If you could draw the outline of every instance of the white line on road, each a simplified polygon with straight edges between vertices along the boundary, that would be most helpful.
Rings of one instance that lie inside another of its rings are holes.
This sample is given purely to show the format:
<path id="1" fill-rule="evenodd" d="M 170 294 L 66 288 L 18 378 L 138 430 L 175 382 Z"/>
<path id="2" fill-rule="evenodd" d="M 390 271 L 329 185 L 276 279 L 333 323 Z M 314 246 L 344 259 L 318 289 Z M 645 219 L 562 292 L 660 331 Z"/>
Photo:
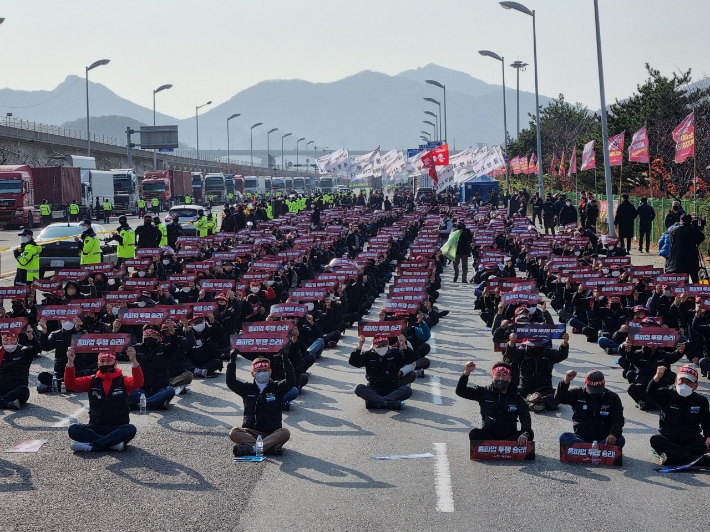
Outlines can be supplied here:
<path id="1" fill-rule="evenodd" d="M 432 400 L 434 404 L 438 405 L 442 405 L 442 398 L 441 393 L 440 378 L 437 376 L 430 376 L 430 381 Z"/>
<path id="2" fill-rule="evenodd" d="M 449 464 L 446 452 L 446 443 L 435 443 L 434 446 L 436 453 L 436 466 L 435 477 L 437 497 L 437 506 L 436 508 L 438 512 L 454 512 L 454 503 L 451 482 Z"/>
<path id="3" fill-rule="evenodd" d="M 52 428 L 60 428 L 67 427 L 71 424 L 77 422 L 77 419 L 83 412 L 88 411 L 88 405 L 84 405 L 68 416 L 53 425 L 52 424 Z"/>

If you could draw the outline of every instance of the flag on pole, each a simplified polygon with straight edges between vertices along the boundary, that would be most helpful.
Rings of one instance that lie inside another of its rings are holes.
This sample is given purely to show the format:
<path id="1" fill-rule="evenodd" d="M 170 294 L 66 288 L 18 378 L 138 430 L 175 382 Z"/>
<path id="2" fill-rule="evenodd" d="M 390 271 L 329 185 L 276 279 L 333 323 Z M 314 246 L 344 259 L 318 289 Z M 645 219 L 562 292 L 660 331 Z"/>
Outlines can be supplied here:
<path id="1" fill-rule="evenodd" d="M 438 177 L 435 166 L 433 166 L 429 168 L 429 175 L 432 180 L 432 188 L 435 189 L 438 187 Z"/>
<path id="2" fill-rule="evenodd" d="M 610 166 L 619 166 L 623 164 L 623 152 L 624 144 L 625 132 L 623 132 L 609 139 L 608 143 L 609 155 L 609 162 Z"/>
<path id="3" fill-rule="evenodd" d="M 517 156 L 510 160 L 511 171 L 513 174 L 517 174 L 521 173 L 520 170 L 520 160 L 518 156 Z"/>
<path id="4" fill-rule="evenodd" d="M 594 169 L 596 165 L 595 154 L 595 142 L 596 141 L 592 140 L 584 146 L 582 157 L 581 171 L 585 171 L 590 169 Z"/>
<path id="5" fill-rule="evenodd" d="M 650 159 L 649 156 L 649 143 L 646 125 L 633 135 L 628 153 L 629 162 L 648 163 Z"/>
<path id="6" fill-rule="evenodd" d="M 428 152 L 421 158 L 424 168 L 432 168 L 435 166 L 445 166 L 449 164 L 449 153 L 448 144 L 444 144 Z"/>
<path id="7" fill-rule="evenodd" d="M 564 176 L 565 174 L 565 152 L 563 149 L 563 151 L 560 162 L 558 174 L 560 176 Z"/>
<path id="8" fill-rule="evenodd" d="M 528 160 L 527 156 L 522 156 L 524 157 L 520 157 L 520 170 L 522 174 L 528 174 L 529 172 Z"/>
<path id="9" fill-rule="evenodd" d="M 573 174 L 577 174 L 577 165 L 576 144 L 573 148 L 573 150 L 570 161 L 568 175 L 570 178 Z"/>
<path id="10" fill-rule="evenodd" d="M 551 159 L 550 169 L 549 173 L 551 174 L 555 174 L 556 173 L 555 168 L 557 164 L 557 158 L 553 151 L 552 161 Z"/>
<path id="11" fill-rule="evenodd" d="M 539 173 L 538 163 L 537 159 L 536 154 L 533 153 L 530 158 L 530 161 L 528 167 L 528 173 L 537 174 Z"/>
<path id="12" fill-rule="evenodd" d="M 695 157 L 694 122 L 694 113 L 691 112 L 678 126 L 673 132 L 673 138 L 676 143 L 675 163 L 683 163 L 689 157 Z"/>

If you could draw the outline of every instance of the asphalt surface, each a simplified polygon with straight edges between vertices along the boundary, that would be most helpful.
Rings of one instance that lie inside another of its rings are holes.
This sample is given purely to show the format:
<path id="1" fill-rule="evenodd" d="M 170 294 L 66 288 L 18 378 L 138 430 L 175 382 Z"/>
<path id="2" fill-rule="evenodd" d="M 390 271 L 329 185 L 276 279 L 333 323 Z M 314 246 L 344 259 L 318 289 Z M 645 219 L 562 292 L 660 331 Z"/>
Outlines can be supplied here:
<path id="1" fill-rule="evenodd" d="M 349 329 L 337 349 L 327 349 L 312 370 L 311 382 L 283 419 L 292 436 L 284 455 L 257 463 L 233 463 L 228 428 L 241 423 L 241 401 L 225 387 L 224 376 L 192 383 L 190 393 L 175 399 L 170 411 L 130 416 L 139 432 L 125 453 L 74 454 L 65 428 L 72 419 L 87 422 L 86 394 L 38 395 L 33 389 L 29 404 L 19 412 L 0 412 L 0 452 L 32 438 L 49 440 L 38 453 L 0 455 L 0 531 L 153 529 L 273 531 L 452 530 L 660 530 L 681 525 L 685 531 L 707 529 L 707 512 L 702 502 L 710 477 L 701 473 L 658 474 L 647 439 L 657 430 L 658 415 L 636 410 L 614 359 L 579 335 L 573 335 L 569 359 L 555 367 L 555 384 L 569 368 L 581 374 L 572 385 L 582 385 L 582 377 L 592 366 L 605 372 L 608 388 L 621 393 L 626 417 L 623 467 L 590 467 L 559 462 L 558 434 L 571 430 L 571 410 L 564 405 L 555 413 L 533 414 L 537 460 L 515 463 L 470 461 L 467 431 L 481 422 L 478 405 L 455 396 L 454 389 L 465 362 L 472 359 L 477 365 L 470 382 L 487 384 L 492 364 L 501 357 L 492 351 L 490 333 L 472 308 L 473 286 L 451 283 L 451 267 L 446 269 L 439 307 L 452 312 L 434 329 L 430 370 L 413 385 L 414 393 L 401 412 L 367 411 L 353 392 L 355 385 L 365 382 L 364 371 L 348 366 L 348 357 L 356 342 L 356 330 Z M 52 356 L 44 354 L 31 368 L 31 387 L 39 371 L 52 369 Z M 432 452 L 434 457 L 381 461 L 371 457 Z M 237 377 L 248 379 L 248 362 L 240 358 Z M 648 263 L 646 255 L 633 257 L 636 264 Z M 708 393 L 708 380 L 702 379 L 701 392 Z M 370 316 L 375 320 L 379 299 Z"/>

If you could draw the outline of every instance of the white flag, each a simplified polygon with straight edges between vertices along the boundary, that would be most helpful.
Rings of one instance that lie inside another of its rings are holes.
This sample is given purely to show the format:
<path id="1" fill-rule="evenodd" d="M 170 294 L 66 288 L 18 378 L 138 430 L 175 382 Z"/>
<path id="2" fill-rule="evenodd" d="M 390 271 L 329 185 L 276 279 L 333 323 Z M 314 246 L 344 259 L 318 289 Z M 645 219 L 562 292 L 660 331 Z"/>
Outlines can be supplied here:
<path id="1" fill-rule="evenodd" d="M 471 164 L 465 166 L 455 167 L 455 183 L 459 184 L 471 178 L 470 174 L 474 172 L 475 168 L 481 165 L 488 152 L 488 148 L 485 143 L 472 152 L 471 157 Z"/>
<path id="2" fill-rule="evenodd" d="M 406 168 L 406 163 L 404 155 L 402 151 L 398 151 L 393 159 L 387 163 L 383 165 L 383 174 L 391 178 L 393 176 L 398 173 L 402 171 Z"/>
<path id="3" fill-rule="evenodd" d="M 423 164 L 421 158 L 427 153 L 427 150 L 422 150 L 413 157 L 408 159 L 406 165 L 406 170 L 411 174 L 419 174 L 423 168 Z"/>
<path id="4" fill-rule="evenodd" d="M 380 150 L 379 146 L 376 150 L 360 156 L 354 159 L 350 166 L 350 175 L 351 179 L 356 179 L 372 177 L 380 174 L 382 167 Z"/>
<path id="5" fill-rule="evenodd" d="M 454 186 L 454 180 L 455 174 L 453 165 L 448 165 L 443 167 L 443 169 L 437 170 L 438 182 L 436 190 L 437 194 L 446 190 L 450 186 Z"/>
<path id="6" fill-rule="evenodd" d="M 344 149 L 340 149 L 333 153 L 326 167 L 329 172 L 338 172 L 342 170 L 347 170 L 349 167 L 349 155 L 348 150 Z"/>
<path id="7" fill-rule="evenodd" d="M 475 177 L 485 175 L 505 165 L 504 158 L 500 146 L 496 146 L 488 152 L 481 162 L 481 164 L 474 169 Z"/>
<path id="8" fill-rule="evenodd" d="M 454 168 L 461 167 L 469 166 L 473 164 L 473 155 L 474 151 L 472 147 L 470 147 L 465 150 L 449 157 L 449 162 Z"/>

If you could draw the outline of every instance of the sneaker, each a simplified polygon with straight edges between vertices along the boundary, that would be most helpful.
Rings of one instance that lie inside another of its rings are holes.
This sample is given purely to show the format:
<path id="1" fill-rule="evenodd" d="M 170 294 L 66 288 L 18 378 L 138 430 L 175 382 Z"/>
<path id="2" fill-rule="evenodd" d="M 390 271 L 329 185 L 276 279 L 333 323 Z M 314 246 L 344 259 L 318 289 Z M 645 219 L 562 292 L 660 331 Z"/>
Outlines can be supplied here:
<path id="1" fill-rule="evenodd" d="M 290 404 L 292 404 L 288 401 L 287 401 L 282 404 L 282 411 L 290 411 Z"/>
<path id="2" fill-rule="evenodd" d="M 170 399 L 167 399 L 163 404 L 162 410 L 169 410 L 170 406 Z"/>
<path id="3" fill-rule="evenodd" d="M 449 313 L 448 309 L 443 311 L 439 312 L 439 317 L 441 318 L 447 316 Z"/>
<path id="4" fill-rule="evenodd" d="M 49 393 L 52 391 L 52 387 L 41 383 L 37 385 L 37 392 L 41 394 L 44 393 Z"/>
<path id="5" fill-rule="evenodd" d="M 374 409 L 376 408 L 374 404 L 373 403 L 369 401 L 365 401 L 365 405 L 366 409 L 371 410 L 369 409 Z"/>
<path id="6" fill-rule="evenodd" d="M 645 410 L 647 405 L 646 405 L 645 401 L 641 400 L 634 406 L 642 411 Z"/>
<path id="7" fill-rule="evenodd" d="M 184 390 L 183 386 L 177 386 L 173 388 L 176 396 L 181 394 L 186 393 L 182 390 Z"/>
<path id="8" fill-rule="evenodd" d="M 333 341 L 329 341 L 327 345 L 328 348 L 335 348 L 337 346 L 337 342 Z"/>
<path id="9" fill-rule="evenodd" d="M 71 443 L 70 448 L 72 451 L 77 452 L 91 452 L 92 448 L 91 444 L 83 442 L 76 442 L 76 441 Z"/>
<path id="10" fill-rule="evenodd" d="M 15 399 L 17 400 L 7 402 L 6 407 L 7 409 L 16 410 L 20 410 L 21 406 L 19 399 Z"/>
<path id="11" fill-rule="evenodd" d="M 203 378 L 207 378 L 208 374 L 208 370 L 206 369 L 199 369 L 197 375 Z"/>
<path id="12" fill-rule="evenodd" d="M 385 409 L 396 410 L 401 410 L 403 405 L 403 401 L 386 401 L 383 406 Z"/>
<path id="13" fill-rule="evenodd" d="M 616 354 L 615 350 L 611 348 L 606 348 L 606 350 L 605 350 L 608 355 L 612 355 Z"/>
<path id="14" fill-rule="evenodd" d="M 462 283 L 468 284 L 468 280 L 467 282 L 466 279 L 462 279 Z"/>
<path id="15" fill-rule="evenodd" d="M 423 369 L 417 369 L 419 370 L 415 370 L 415 375 L 416 373 L 417 378 L 423 378 L 425 375 L 425 373 Z"/>
<path id="16" fill-rule="evenodd" d="M 249 445 L 235 444 L 233 447 L 233 455 L 236 457 L 248 455 L 253 455 L 254 453 L 253 447 Z"/>
<path id="17" fill-rule="evenodd" d="M 575 334 L 579 334 L 581 332 L 579 328 L 573 327 L 572 331 L 574 335 Z"/>
<path id="18" fill-rule="evenodd" d="M 664 465 L 667 461 L 667 457 L 666 453 L 658 453 L 654 451 L 654 454 L 657 458 L 659 465 Z"/>
<path id="19" fill-rule="evenodd" d="M 124 442 L 121 442 L 117 444 L 110 447 L 111 450 L 116 450 L 114 451 L 122 452 L 124 451 L 126 446 Z"/>
<path id="20" fill-rule="evenodd" d="M 274 455 L 279 456 L 283 455 L 283 445 L 281 444 L 276 444 L 270 448 L 265 451 L 264 454 L 269 455 Z"/>

